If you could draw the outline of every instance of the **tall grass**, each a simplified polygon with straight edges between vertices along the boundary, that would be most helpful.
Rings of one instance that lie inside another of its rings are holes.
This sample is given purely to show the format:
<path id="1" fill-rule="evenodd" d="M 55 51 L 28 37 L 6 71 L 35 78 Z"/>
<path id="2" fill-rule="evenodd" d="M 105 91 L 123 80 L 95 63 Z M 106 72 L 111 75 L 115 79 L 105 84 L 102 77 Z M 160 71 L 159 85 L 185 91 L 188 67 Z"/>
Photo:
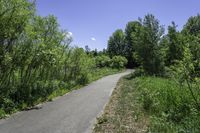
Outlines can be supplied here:
<path id="1" fill-rule="evenodd" d="M 50 101 L 54 99 L 55 97 L 64 95 L 72 90 L 77 89 L 85 85 L 86 84 L 81 84 L 80 82 L 76 82 L 74 81 L 68 82 L 54 81 L 50 84 L 46 84 L 40 83 L 44 86 L 41 88 L 37 88 L 37 86 L 36 86 L 37 96 L 32 97 L 31 101 L 31 105 L 27 102 L 29 101 L 20 101 L 20 103 L 14 103 L 11 99 L 2 97 L 0 97 L 0 103 L 2 102 L 5 104 L 1 104 L 0 113 L 0 118 L 3 118 L 15 112 L 20 110 L 29 109 L 33 107 L 33 106 L 45 101 Z M 106 68 L 99 68 L 91 69 L 88 73 L 88 82 L 86 83 L 89 83 L 98 79 L 104 76 L 117 73 L 121 71 L 123 71 L 123 69 L 115 69 L 104 67 Z M 40 89 L 39 91 L 37 90 Z M 40 86 L 39 84 L 38 86 Z M 33 91 L 32 93 L 34 93 Z"/>
<path id="2" fill-rule="evenodd" d="M 128 75 L 120 80 L 117 87 L 114 91 L 110 101 L 106 107 L 103 115 L 97 119 L 97 124 L 95 125 L 94 132 L 97 133 L 103 133 L 108 132 L 115 133 L 130 133 L 134 132 L 147 133 L 145 132 L 154 133 L 200 133 L 200 113 L 192 96 L 188 89 L 186 84 L 180 86 L 175 80 L 157 77 L 149 76 L 142 76 L 134 78 L 130 75 Z M 194 90 L 195 94 L 198 94 L 197 90 Z"/>
<path id="3" fill-rule="evenodd" d="M 200 112 L 196 107 L 195 102 L 190 94 L 189 90 L 188 90 L 184 84 L 181 88 L 174 80 L 155 77 L 140 77 L 135 79 L 136 89 L 140 92 L 141 98 L 140 96 L 140 101 L 142 105 L 145 112 L 149 114 L 150 118 L 150 122 L 149 129 L 150 132 L 165 132 L 169 133 L 174 132 L 194 132 L 192 133 L 200 132 Z"/>

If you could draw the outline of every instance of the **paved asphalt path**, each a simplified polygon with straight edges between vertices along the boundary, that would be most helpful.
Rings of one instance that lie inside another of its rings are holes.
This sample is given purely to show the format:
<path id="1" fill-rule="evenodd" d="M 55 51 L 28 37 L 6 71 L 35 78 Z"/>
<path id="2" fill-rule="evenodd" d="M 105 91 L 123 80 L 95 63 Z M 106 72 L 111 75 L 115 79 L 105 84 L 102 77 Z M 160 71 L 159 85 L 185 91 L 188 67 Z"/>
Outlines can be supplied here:
<path id="1" fill-rule="evenodd" d="M 9 119 L 0 120 L 0 133 L 88 133 L 92 132 L 92 129 L 95 123 L 96 117 L 102 112 L 105 105 L 108 101 L 110 96 L 118 81 L 120 77 L 125 75 L 131 72 L 129 69 L 125 72 L 108 76 L 105 77 L 90 84 L 89 85 L 78 90 L 73 91 L 51 102 L 44 103 L 40 109 L 36 109 L 25 111 L 20 112 L 13 115 Z"/>

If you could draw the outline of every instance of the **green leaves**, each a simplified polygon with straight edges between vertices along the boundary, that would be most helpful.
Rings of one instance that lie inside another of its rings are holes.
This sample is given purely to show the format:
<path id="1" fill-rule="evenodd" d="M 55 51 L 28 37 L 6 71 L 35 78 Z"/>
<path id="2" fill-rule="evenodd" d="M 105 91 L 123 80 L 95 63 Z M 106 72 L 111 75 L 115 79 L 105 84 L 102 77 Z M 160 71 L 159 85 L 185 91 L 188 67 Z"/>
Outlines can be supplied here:
<path id="1" fill-rule="evenodd" d="M 161 48 L 159 44 L 161 39 L 162 33 L 163 35 L 163 30 L 162 26 L 159 25 L 159 22 L 153 15 L 149 14 L 145 16 L 143 20 L 141 20 L 141 26 L 139 26 L 137 32 L 133 32 L 131 36 L 132 36 L 132 39 L 133 45 L 135 49 L 135 54 L 134 54 L 137 60 L 142 66 L 146 73 L 150 75 L 158 75 L 162 73 L 164 68 L 163 57 L 161 50 Z"/>
<path id="2" fill-rule="evenodd" d="M 124 55 L 125 41 L 125 36 L 123 30 L 119 29 L 115 31 L 109 39 L 108 42 L 108 48 L 107 46 L 108 53 L 110 56 L 111 57 L 116 55 L 120 55 L 122 56 Z"/>
<path id="3" fill-rule="evenodd" d="M 0 25 L 1 27 L 0 36 L 0 98 L 3 96 L 8 100 L 1 102 L 0 108 L 7 107 L 2 109 L 7 113 L 12 111 L 14 105 L 20 108 L 24 104 L 28 106 L 32 105 L 38 100 L 45 100 L 50 94 L 64 86 L 68 86 L 68 88 L 61 88 L 64 89 L 68 89 L 76 85 L 89 83 L 89 74 L 95 67 L 95 63 L 93 58 L 86 54 L 84 50 L 80 48 L 74 48 L 68 47 L 72 40 L 67 31 L 61 30 L 55 16 L 50 15 L 46 17 L 43 17 L 35 15 L 34 4 L 26 0 L 10 0 L 8 1 L 4 0 L 0 2 Z"/>
<path id="4" fill-rule="evenodd" d="M 127 63 L 128 62 L 126 58 L 122 56 L 114 56 L 111 61 L 111 65 L 110 66 L 114 68 L 120 69 L 125 67 Z"/>
<path id="5" fill-rule="evenodd" d="M 167 43 L 166 57 L 166 61 L 165 62 L 167 66 L 173 65 L 174 64 L 176 60 L 182 60 L 184 55 L 183 56 L 184 52 L 184 48 L 186 44 L 185 43 L 185 37 L 180 33 L 176 30 L 176 26 L 177 27 L 173 21 L 171 26 L 168 26 Z"/>
<path id="6" fill-rule="evenodd" d="M 125 67 L 127 63 L 127 59 L 125 57 L 121 56 L 114 56 L 111 58 L 107 57 L 109 56 L 103 55 L 99 55 L 101 56 L 98 56 L 95 58 L 96 66 L 100 68 L 104 67 L 108 67 L 120 69 Z"/>
<path id="7" fill-rule="evenodd" d="M 30 19 L 33 12 L 33 4 L 28 2 L 27 0 L 13 0 L 5 1 L 7 0 L 2 0 L 0 4 L 0 22 L 1 32 L 0 30 L 1 42 L 3 38 L 4 39 L 15 39 L 21 34 L 25 27 L 28 22 L 29 18 Z"/>
<path id="8" fill-rule="evenodd" d="M 101 56 L 97 56 L 95 59 L 96 66 L 101 68 L 102 67 L 109 67 L 111 62 L 111 61 L 110 57 L 109 57 L 105 55 L 99 55 Z"/>

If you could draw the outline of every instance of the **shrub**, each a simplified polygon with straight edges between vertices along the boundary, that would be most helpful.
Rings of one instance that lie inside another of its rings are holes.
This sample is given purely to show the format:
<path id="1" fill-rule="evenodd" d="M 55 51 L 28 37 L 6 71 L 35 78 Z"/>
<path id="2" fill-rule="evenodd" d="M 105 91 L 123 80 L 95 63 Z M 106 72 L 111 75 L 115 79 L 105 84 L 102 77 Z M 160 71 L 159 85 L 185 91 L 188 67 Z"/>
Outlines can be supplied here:
<path id="1" fill-rule="evenodd" d="M 95 59 L 96 66 L 101 68 L 102 67 L 109 67 L 110 65 L 111 60 L 108 56 L 104 55 L 99 55 L 101 56 L 97 56 Z"/>
<path id="2" fill-rule="evenodd" d="M 1 106 L 3 107 L 0 107 L 4 110 L 0 111 L 0 115 L 2 115 L 6 112 L 12 113 L 11 112 L 15 109 L 15 105 L 13 101 L 7 98 L 3 98 L 3 104 Z M 0 110 L 1 110 L 1 109 L 0 108 Z M 5 111 L 5 112 L 4 113 L 4 111 Z"/>
<path id="3" fill-rule="evenodd" d="M 144 68 L 143 70 L 140 66 L 139 68 L 135 69 L 135 71 L 131 73 L 129 77 L 130 79 L 142 76 L 146 75 L 145 71 L 144 73 Z"/>
<path id="4" fill-rule="evenodd" d="M 88 83 L 89 82 L 89 78 L 88 73 L 81 73 L 81 74 L 77 80 L 78 83 L 82 85 L 84 85 Z"/>
<path id="5" fill-rule="evenodd" d="M 0 109 L 0 118 L 4 118 L 6 114 L 4 110 Z"/>
<path id="6" fill-rule="evenodd" d="M 114 56 L 111 61 L 111 66 L 112 68 L 116 68 L 119 69 L 124 68 L 127 63 L 128 62 L 126 58 L 122 56 Z"/>

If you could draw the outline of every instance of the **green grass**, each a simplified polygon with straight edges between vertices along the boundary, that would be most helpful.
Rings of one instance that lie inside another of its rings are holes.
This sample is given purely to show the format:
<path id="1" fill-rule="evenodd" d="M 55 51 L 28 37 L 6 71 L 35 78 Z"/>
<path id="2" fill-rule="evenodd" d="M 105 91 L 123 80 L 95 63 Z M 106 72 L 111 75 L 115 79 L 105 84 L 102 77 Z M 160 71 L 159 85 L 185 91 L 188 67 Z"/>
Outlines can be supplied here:
<path id="1" fill-rule="evenodd" d="M 122 72 L 126 69 L 119 69 L 121 70 L 117 69 L 113 69 L 105 67 L 106 68 L 96 69 L 92 70 L 89 75 L 89 82 L 91 82 L 101 78 L 108 75 L 109 75 L 117 73 Z"/>
<path id="2" fill-rule="evenodd" d="M 7 104 L 9 107 L 9 111 L 4 110 L 0 108 L 0 118 L 4 118 L 15 112 L 23 110 L 30 109 L 34 106 L 41 103 L 48 101 L 52 101 L 55 98 L 59 96 L 62 96 L 69 92 L 73 90 L 78 89 L 84 86 L 84 85 L 77 84 L 74 82 L 69 84 L 67 88 L 63 88 L 55 89 L 52 93 L 45 97 L 40 97 L 36 99 L 31 107 L 26 103 L 22 103 L 16 106 L 12 104 L 14 103 L 8 99 L 5 100 L 7 100 Z M 88 76 L 89 76 L 89 79 L 88 84 L 105 76 L 121 72 L 125 69 L 122 69 L 122 70 L 107 68 L 98 68 L 96 69 L 91 71 Z"/>
<path id="3" fill-rule="evenodd" d="M 149 131 L 154 132 L 165 132 L 169 133 L 184 132 L 182 133 L 190 132 L 195 133 L 200 132 L 200 113 L 198 109 L 196 108 L 195 103 L 191 95 L 191 94 L 186 86 L 180 87 L 181 86 L 174 81 L 175 80 L 153 77 L 142 77 L 134 79 L 136 86 L 136 88 L 139 92 L 141 96 L 140 101 L 145 112 L 150 116 Z M 197 94 L 198 90 L 194 90 Z"/>
<path id="4" fill-rule="evenodd" d="M 186 86 L 180 87 L 174 80 L 170 79 L 161 78 L 155 77 L 142 77 L 132 78 L 126 77 L 121 79 L 119 85 L 113 94 L 110 102 L 105 109 L 104 113 L 97 121 L 94 132 L 117 132 L 121 133 L 128 132 L 141 132 L 164 133 L 200 133 L 200 111 L 196 108 L 195 103 L 187 87 Z M 199 94 L 198 90 L 194 90 L 195 94 Z"/>

